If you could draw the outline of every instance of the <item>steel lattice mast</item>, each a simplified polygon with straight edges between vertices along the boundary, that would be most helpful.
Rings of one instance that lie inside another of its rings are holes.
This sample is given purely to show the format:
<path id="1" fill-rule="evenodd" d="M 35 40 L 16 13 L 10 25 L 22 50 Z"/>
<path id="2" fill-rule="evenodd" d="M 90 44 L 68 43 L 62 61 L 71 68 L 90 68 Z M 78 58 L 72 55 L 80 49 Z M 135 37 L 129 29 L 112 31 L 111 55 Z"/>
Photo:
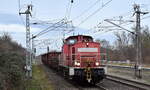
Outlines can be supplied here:
<path id="1" fill-rule="evenodd" d="M 28 77 L 32 77 L 32 67 L 31 54 L 31 48 L 30 35 L 30 18 L 32 7 L 32 5 L 28 5 L 27 10 L 24 12 L 19 12 L 20 15 L 23 14 L 27 15 L 26 16 L 26 51 L 27 49 L 26 54 L 26 67 L 25 65 L 26 73 L 27 78 Z"/>
<path id="2" fill-rule="evenodd" d="M 141 71 L 142 59 L 142 53 L 141 48 L 142 50 L 141 43 L 141 27 L 140 22 L 141 24 L 141 17 L 140 19 L 142 13 L 144 16 L 144 14 L 148 14 L 148 12 L 143 12 L 140 10 L 140 6 L 136 4 L 134 4 L 134 9 L 135 13 L 134 13 L 136 16 L 136 62 L 135 67 L 137 70 L 135 72 L 136 77 L 137 76 L 140 78 L 142 77 Z M 139 74 L 137 75 L 137 72 L 139 69 Z"/>

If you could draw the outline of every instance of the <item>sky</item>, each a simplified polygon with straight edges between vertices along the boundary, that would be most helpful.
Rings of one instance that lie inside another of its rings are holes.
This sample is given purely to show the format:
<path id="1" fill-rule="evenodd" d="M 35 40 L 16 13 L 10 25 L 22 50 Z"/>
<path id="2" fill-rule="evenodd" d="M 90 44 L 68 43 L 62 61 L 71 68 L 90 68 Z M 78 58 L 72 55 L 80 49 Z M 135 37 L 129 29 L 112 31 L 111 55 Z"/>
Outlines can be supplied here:
<path id="1" fill-rule="evenodd" d="M 49 24 L 44 24 L 43 21 L 46 22 L 50 22 L 54 23 L 64 18 L 67 18 L 68 22 L 72 20 L 72 22 L 75 27 L 75 31 L 65 35 L 65 37 L 75 34 L 75 35 L 79 34 L 83 34 L 90 35 L 94 37 L 94 39 L 105 39 L 113 43 L 116 39 L 113 33 L 113 32 L 98 31 L 98 28 L 94 28 L 101 22 L 100 26 L 112 26 L 108 23 L 103 21 L 105 20 L 103 19 L 115 19 L 117 20 L 119 16 L 123 16 L 124 21 L 125 20 L 136 20 L 133 16 L 133 12 L 134 12 L 133 8 L 133 4 L 138 4 L 141 6 L 141 10 L 144 11 L 150 11 L 150 1 L 148 0 L 113 0 L 109 3 L 110 0 L 72 0 L 74 1 L 71 5 L 71 0 L 20 0 L 20 4 L 19 5 L 19 0 L 13 0 L 12 2 L 9 0 L 1 0 L 0 11 L 0 34 L 1 36 L 3 32 L 7 32 L 10 34 L 14 41 L 16 41 L 21 44 L 25 47 L 25 43 L 26 39 L 25 37 L 26 33 L 25 28 L 25 16 L 23 15 L 19 16 L 19 6 L 20 8 L 20 12 L 24 12 L 26 9 L 26 5 L 32 3 L 33 7 L 31 22 L 36 22 L 43 23 L 40 25 L 31 25 L 31 34 L 35 35 L 49 26 Z M 47 33 L 37 38 L 39 40 L 46 39 L 48 38 L 52 42 L 50 46 L 51 49 L 61 49 L 60 47 L 62 43 L 62 39 L 63 35 L 62 36 L 63 31 L 59 30 Z M 142 26 L 146 25 L 150 26 L 150 18 L 146 18 L 148 19 L 143 19 L 141 23 Z M 130 29 L 136 24 L 132 23 L 130 25 L 124 26 L 125 28 Z M 142 16 L 142 18 L 150 15 L 150 14 Z M 102 8 L 102 6 L 109 2 L 107 5 Z M 44 47 L 44 43 L 42 47 L 42 44 L 40 47 L 46 48 Z M 43 50 L 42 48 L 43 52 L 46 52 Z M 97 9 L 101 8 L 100 10 Z M 98 12 L 95 11 L 98 10 Z"/>

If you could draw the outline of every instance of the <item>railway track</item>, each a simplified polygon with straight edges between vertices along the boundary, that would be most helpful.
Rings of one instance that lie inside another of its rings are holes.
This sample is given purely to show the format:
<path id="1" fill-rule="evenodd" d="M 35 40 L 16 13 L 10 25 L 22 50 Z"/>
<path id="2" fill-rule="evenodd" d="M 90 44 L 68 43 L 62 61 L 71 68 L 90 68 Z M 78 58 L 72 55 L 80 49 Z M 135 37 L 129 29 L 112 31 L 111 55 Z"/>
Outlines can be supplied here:
<path id="1" fill-rule="evenodd" d="M 53 86 L 54 84 L 54 90 L 108 90 L 103 87 L 99 86 L 87 85 L 83 83 L 84 84 L 80 84 L 71 80 L 65 79 L 63 76 L 59 75 L 58 74 L 58 73 L 43 65 L 42 65 L 45 71 L 47 72 L 48 76 L 49 79 L 52 84 Z"/>
<path id="2" fill-rule="evenodd" d="M 134 66 L 127 66 L 115 65 L 108 65 L 108 67 L 112 67 L 121 68 L 131 69 L 135 69 Z M 142 67 L 142 70 L 150 71 L 150 68 Z"/>
<path id="3" fill-rule="evenodd" d="M 138 90 L 150 90 L 150 85 L 143 83 L 131 80 L 119 77 L 110 75 L 107 75 L 106 79 L 109 80 L 119 83 L 120 83 L 127 86 L 135 88 Z"/>
<path id="4" fill-rule="evenodd" d="M 94 85 L 86 83 L 81 83 L 74 81 L 70 80 L 66 80 L 73 85 L 76 89 L 74 90 L 109 90 L 104 87 L 99 85 Z"/>
<path id="5" fill-rule="evenodd" d="M 107 75 L 107 78 L 104 80 L 108 80 L 101 83 L 104 83 L 108 85 L 108 86 L 103 85 L 99 84 L 95 86 L 91 85 L 81 85 L 76 82 L 73 82 L 69 80 L 64 79 L 64 78 L 59 75 L 56 74 L 58 73 L 55 73 L 47 68 L 45 66 L 46 71 L 50 73 L 48 73 L 49 75 L 50 81 L 54 82 L 52 83 L 56 85 L 56 90 L 68 90 L 66 89 L 73 90 L 149 90 L 150 86 L 150 85 L 144 84 L 139 82 L 133 81 L 126 79 L 110 75 Z M 131 87 L 135 89 L 127 89 L 128 87 L 131 88 Z M 118 88 L 117 89 L 113 89 L 114 86 Z M 122 84 L 122 86 L 117 85 L 119 84 Z M 114 81 L 114 85 L 110 85 L 113 84 Z M 115 84 L 116 83 L 118 84 Z M 125 87 L 127 88 L 124 88 Z M 122 89 L 123 88 L 125 89 Z"/>
<path id="6" fill-rule="evenodd" d="M 108 89 L 102 86 L 98 86 L 97 84 L 97 87 L 101 90 L 108 90 Z"/>
<path id="7" fill-rule="evenodd" d="M 97 86 L 85 86 L 87 87 L 83 86 L 77 86 L 75 87 L 79 89 L 77 90 L 109 90 L 104 87 L 96 85 Z"/>

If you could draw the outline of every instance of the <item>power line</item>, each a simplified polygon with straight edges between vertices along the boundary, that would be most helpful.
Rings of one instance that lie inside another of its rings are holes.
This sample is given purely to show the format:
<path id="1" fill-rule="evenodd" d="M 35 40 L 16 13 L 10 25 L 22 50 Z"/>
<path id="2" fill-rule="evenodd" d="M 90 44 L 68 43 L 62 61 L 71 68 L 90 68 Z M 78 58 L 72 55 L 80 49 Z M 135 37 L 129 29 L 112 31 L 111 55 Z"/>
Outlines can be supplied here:
<path id="1" fill-rule="evenodd" d="M 48 30 L 38 35 L 39 36 L 40 36 L 50 31 L 52 31 L 62 26 L 63 25 L 59 25 L 61 26 L 53 27 L 54 28 L 49 30 L 47 29 Z"/>
<path id="2" fill-rule="evenodd" d="M 18 0 L 18 12 L 20 12 L 20 2 L 21 4 L 20 0 Z"/>
<path id="3" fill-rule="evenodd" d="M 97 10 L 87 17 L 76 26 L 79 26 L 89 19 L 91 17 L 102 9 L 109 4 L 112 0 L 110 0 L 107 2 L 103 5 L 101 5 L 103 6 L 97 9 Z"/>
<path id="4" fill-rule="evenodd" d="M 64 19 L 60 20 L 59 22 L 55 23 L 51 26 L 50 26 L 47 28 L 43 30 L 33 37 L 34 38 L 38 36 L 42 35 L 50 31 L 52 31 L 60 27 L 61 27 L 66 24 L 66 25 L 70 22 L 68 21 L 64 21 Z M 56 25 L 58 26 L 55 26 Z M 71 26 L 72 26 L 72 25 L 71 24 Z M 51 28 L 53 29 L 50 29 Z M 70 29 L 70 31 L 71 31 L 71 30 Z"/>
<path id="5" fill-rule="evenodd" d="M 150 18 L 150 16 L 145 16 L 147 17 L 143 17 L 142 20 L 145 19 Z"/>
<path id="6" fill-rule="evenodd" d="M 135 34 L 135 33 L 123 27 L 112 22 L 107 19 L 103 20 L 114 25 L 122 29 L 123 30 L 124 30 L 133 34 Z"/>
<path id="7" fill-rule="evenodd" d="M 82 16 L 87 12 L 99 2 L 101 1 L 99 0 L 98 0 L 89 7 L 77 16 L 76 17 L 71 20 L 73 20 L 77 19 Z"/>
<path id="8" fill-rule="evenodd" d="M 71 14 L 72 4 L 75 2 L 72 0 L 71 1 L 69 0 L 69 2 L 67 6 L 66 11 L 65 18 L 69 19 Z"/>
<path id="9" fill-rule="evenodd" d="M 48 31 L 51 27 L 53 27 L 57 24 L 64 20 L 64 19 L 61 20 L 55 23 L 51 26 L 48 27 L 37 34 L 34 36 L 38 36 L 47 31 L 45 31 L 46 29 Z"/>
<path id="10" fill-rule="evenodd" d="M 102 4 L 102 7 L 101 7 L 94 12 L 90 15 L 87 17 L 85 18 L 87 19 L 85 19 L 78 24 L 77 26 L 79 26 L 91 17 L 95 14 L 102 9 L 112 1 L 113 0 L 110 0 L 104 4 Z M 99 1 L 96 1 L 93 5 L 97 2 Z M 91 5 L 91 7 L 92 7 L 92 6 Z"/>
<path id="11" fill-rule="evenodd" d="M 108 20 L 111 21 L 120 21 L 119 25 L 123 25 L 126 26 L 131 24 L 136 21 L 132 20 L 122 20 L 123 17 L 128 15 L 129 12 L 127 12 L 118 16 L 116 16 L 111 19 Z M 103 21 L 99 23 L 99 24 L 94 27 L 97 28 L 106 28 L 104 29 L 109 28 L 113 28 L 115 26 L 104 26 L 100 27 L 99 25 L 103 23 L 104 19 Z M 116 19 L 113 18 L 118 18 L 118 17 L 120 18 L 116 20 Z M 131 11 L 130 10 L 130 12 L 131 12 Z M 127 22 L 128 22 L 128 23 L 127 24 Z"/>
<path id="12" fill-rule="evenodd" d="M 68 14 L 68 20 L 70 18 L 72 6 L 72 3 L 71 3 Z"/>
<path id="13" fill-rule="evenodd" d="M 24 26 L 26 26 L 25 21 L 24 21 L 22 16 L 20 15 L 19 15 L 21 22 Z"/>
<path id="14" fill-rule="evenodd" d="M 65 17 L 67 17 L 67 15 L 69 8 L 70 4 L 70 0 L 69 0 L 68 5 L 67 3 L 66 10 Z"/>
<path id="15" fill-rule="evenodd" d="M 18 0 L 18 12 L 22 11 L 21 10 L 21 5 L 19 4 L 21 4 L 20 0 Z M 26 25 L 22 17 L 21 16 L 20 14 L 19 17 L 20 15 L 20 19 L 23 25 L 26 26 Z"/>

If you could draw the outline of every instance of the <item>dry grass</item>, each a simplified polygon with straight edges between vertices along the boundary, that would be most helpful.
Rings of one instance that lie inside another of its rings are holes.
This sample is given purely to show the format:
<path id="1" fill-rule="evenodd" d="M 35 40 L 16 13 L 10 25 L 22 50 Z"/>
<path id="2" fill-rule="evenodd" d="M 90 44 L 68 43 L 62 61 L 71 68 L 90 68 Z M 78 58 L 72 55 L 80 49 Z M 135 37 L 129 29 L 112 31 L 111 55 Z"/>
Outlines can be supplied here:
<path id="1" fill-rule="evenodd" d="M 47 75 L 44 71 L 42 66 L 38 65 L 34 65 L 33 68 L 33 75 L 32 80 L 29 81 L 28 86 L 26 90 L 54 90 L 54 89 L 50 81 L 49 80 Z"/>

